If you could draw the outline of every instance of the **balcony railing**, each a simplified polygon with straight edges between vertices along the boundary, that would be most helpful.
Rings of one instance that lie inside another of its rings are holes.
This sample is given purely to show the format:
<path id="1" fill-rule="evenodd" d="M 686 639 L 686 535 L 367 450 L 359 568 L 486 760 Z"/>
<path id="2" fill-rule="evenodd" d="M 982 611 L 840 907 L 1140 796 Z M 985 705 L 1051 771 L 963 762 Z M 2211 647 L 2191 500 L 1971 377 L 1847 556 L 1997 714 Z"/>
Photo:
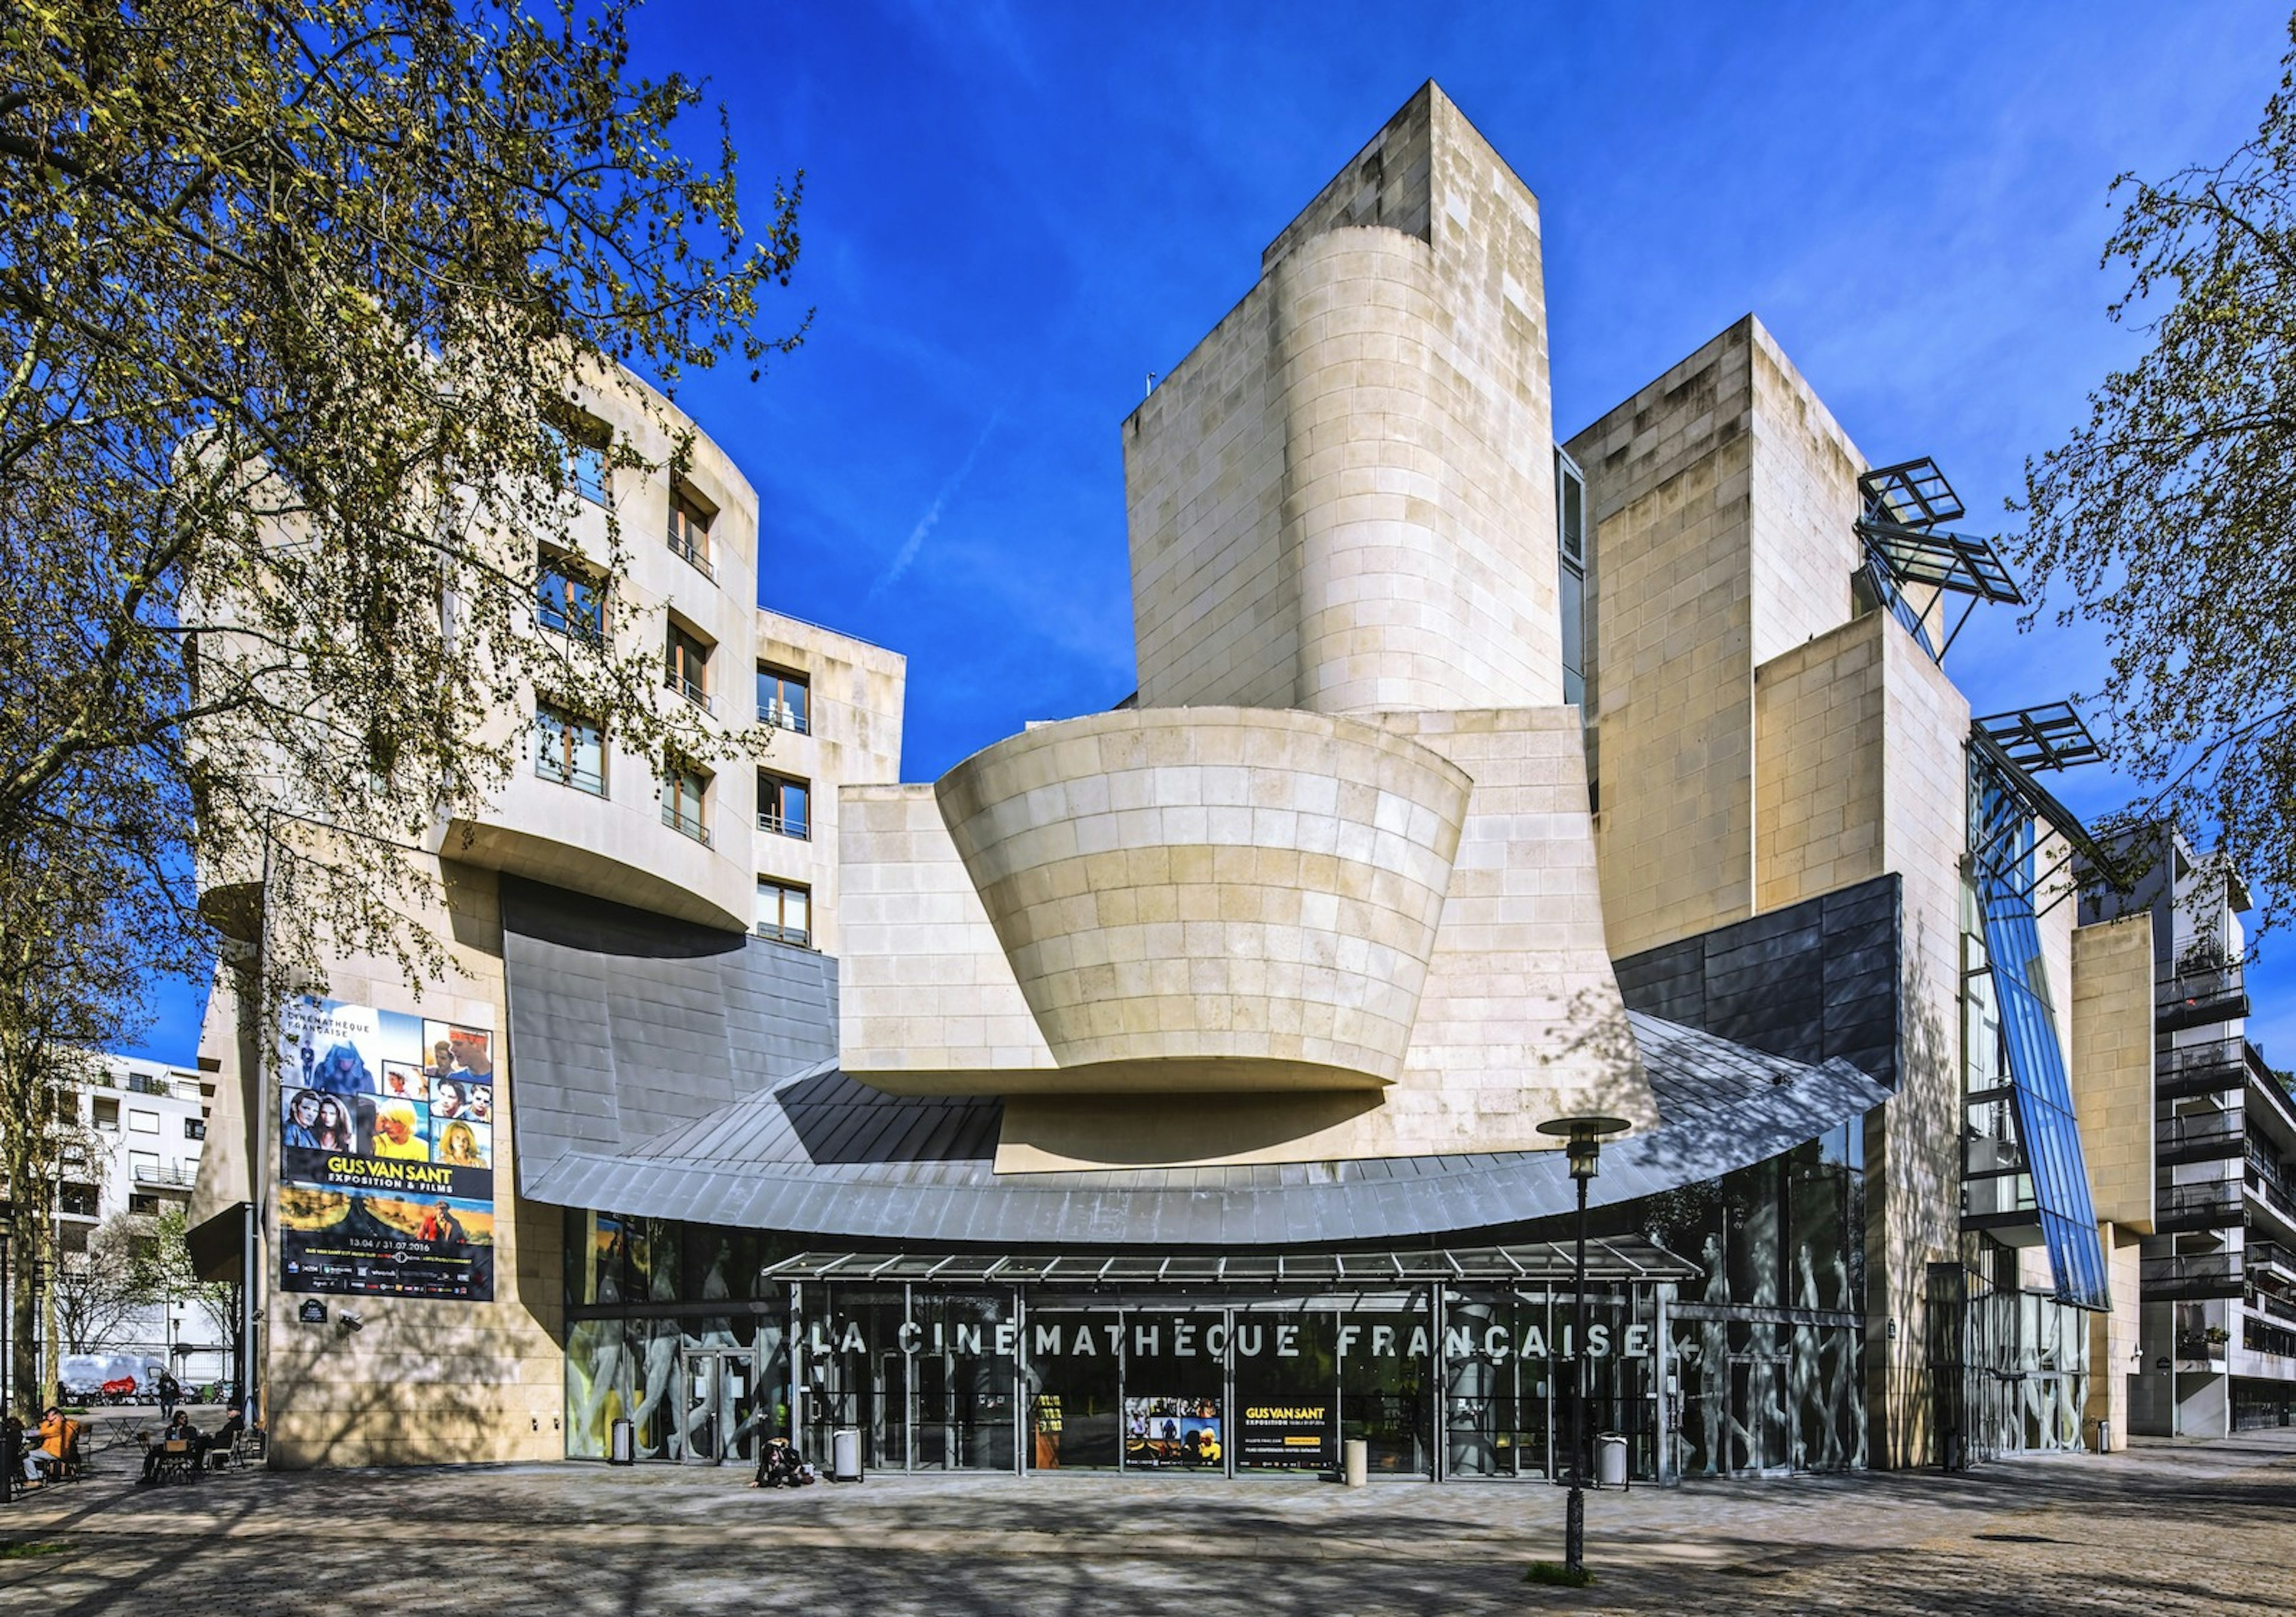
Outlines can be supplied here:
<path id="1" fill-rule="evenodd" d="M 2156 1123 L 2156 1152 L 2162 1162 L 2189 1162 L 2243 1156 L 2245 1139 L 2244 1113 L 2236 1111 L 2174 1115 L 2160 1118 Z"/>
<path id="2" fill-rule="evenodd" d="M 2203 1094 L 2226 1093 L 2243 1087 L 2246 1079 L 2244 1040 L 2226 1039 L 2172 1049 L 2162 1056 L 2159 1070 L 2158 1091 L 2161 1098 L 2177 1098 Z"/>
<path id="3" fill-rule="evenodd" d="M 806 947 L 810 947 L 809 928 L 759 921 L 755 927 L 757 935 L 770 940 Z"/>
<path id="4" fill-rule="evenodd" d="M 2271 1293 L 2259 1290 L 2249 1299 L 2251 1305 L 2278 1321 L 2289 1324 L 2296 1324 L 2296 1303 Z"/>
<path id="5" fill-rule="evenodd" d="M 2251 1272 L 2276 1270 L 2296 1279 L 2296 1256 L 2286 1247 L 2276 1242 L 2251 1237 L 2246 1242 L 2243 1255 L 2245 1263 Z"/>
<path id="6" fill-rule="evenodd" d="M 2175 1185 L 2161 1188 L 2156 1199 L 2155 1228 L 2162 1231 L 2235 1227 L 2242 1221 L 2243 1186 L 2238 1180 L 2217 1180 L 2196 1184 Z"/>
<path id="7" fill-rule="evenodd" d="M 661 823 L 707 846 L 711 845 L 709 828 L 697 816 L 689 816 L 680 812 L 676 804 L 664 804 L 661 813 Z"/>
<path id="8" fill-rule="evenodd" d="M 809 823 L 805 816 L 786 814 L 775 811 L 761 811 L 758 816 L 758 830 L 802 840 L 809 840 Z"/>
<path id="9" fill-rule="evenodd" d="M 167 1080 L 139 1074 L 131 1074 L 127 1077 L 125 1088 L 130 1092 L 172 1098 L 176 1091 L 175 1086 Z"/>
<path id="10" fill-rule="evenodd" d="M 2244 1017 L 2250 1010 L 2243 963 L 2235 961 L 2181 974 L 2159 983 L 2156 991 L 2156 1020 L 2164 1031 Z"/>
<path id="11" fill-rule="evenodd" d="M 197 1170 L 176 1164 L 135 1164 L 132 1171 L 135 1182 L 143 1185 L 188 1189 L 195 1183 Z"/>
<path id="12" fill-rule="evenodd" d="M 2243 1281 L 2241 1254 L 2231 1253 L 2171 1254 L 2141 1261 L 2141 1285 L 2145 1293 L 2180 1299 L 2237 1295 Z"/>
<path id="13" fill-rule="evenodd" d="M 705 712 L 714 714 L 714 699 L 701 685 L 674 673 L 666 677 L 667 685 L 690 703 Z"/>
<path id="14" fill-rule="evenodd" d="M 2246 1182 L 2248 1187 L 2291 1221 L 2296 1221 L 2296 1197 L 2274 1176 L 2261 1170 L 2251 1156 L 2248 1162 Z"/>
<path id="15" fill-rule="evenodd" d="M 767 700 L 759 703 L 757 709 L 757 723 L 762 725 L 783 729 L 800 734 L 810 733 L 809 718 L 806 710 L 782 700 Z"/>
<path id="16" fill-rule="evenodd" d="M 670 551 L 713 582 L 715 578 L 714 568 L 706 551 L 701 544 L 684 539 L 673 532 L 667 540 Z"/>

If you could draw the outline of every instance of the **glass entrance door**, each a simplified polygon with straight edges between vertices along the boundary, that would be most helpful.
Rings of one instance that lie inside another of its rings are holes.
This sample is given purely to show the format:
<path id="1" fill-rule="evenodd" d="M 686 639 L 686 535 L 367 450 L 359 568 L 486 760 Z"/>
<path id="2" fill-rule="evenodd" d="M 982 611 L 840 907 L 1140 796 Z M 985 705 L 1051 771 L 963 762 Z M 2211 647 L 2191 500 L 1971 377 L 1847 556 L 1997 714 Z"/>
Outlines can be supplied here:
<path id="1" fill-rule="evenodd" d="M 1733 1470 L 1739 1473 L 1783 1473 L 1791 1469 L 1792 1452 L 1792 1414 L 1786 1398 L 1788 1365 L 1784 1359 L 1766 1356 L 1734 1358 L 1730 1366 L 1730 1417 L 1736 1450 Z"/>
<path id="2" fill-rule="evenodd" d="M 755 1463 L 758 1428 L 757 1379 L 754 1352 L 745 1350 L 687 1350 L 683 1356 L 680 1376 L 683 1458 L 689 1464 Z"/>

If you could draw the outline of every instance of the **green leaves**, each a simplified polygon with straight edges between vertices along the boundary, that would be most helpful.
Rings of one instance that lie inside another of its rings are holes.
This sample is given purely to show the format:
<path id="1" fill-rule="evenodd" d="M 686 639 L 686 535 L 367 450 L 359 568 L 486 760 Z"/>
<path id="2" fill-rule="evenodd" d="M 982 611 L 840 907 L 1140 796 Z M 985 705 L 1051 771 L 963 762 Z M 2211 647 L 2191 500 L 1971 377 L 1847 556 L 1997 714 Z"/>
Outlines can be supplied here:
<path id="1" fill-rule="evenodd" d="M 2128 199 L 2104 260 L 2127 265 L 2129 290 L 2108 312 L 2151 339 L 2149 350 L 2091 395 L 2089 420 L 2062 445 L 2027 465 L 2027 531 L 2008 543 L 2035 584 L 2059 586 L 2059 621 L 2090 621 L 2103 628 L 2112 660 L 2105 691 L 2117 762 L 2158 794 L 2152 806 L 2217 839 L 2266 895 L 2266 921 L 2276 921 L 2296 884 L 2296 48 L 2255 138 L 2219 167 L 2189 169 L 2158 185 L 2123 175 L 2113 190 Z"/>

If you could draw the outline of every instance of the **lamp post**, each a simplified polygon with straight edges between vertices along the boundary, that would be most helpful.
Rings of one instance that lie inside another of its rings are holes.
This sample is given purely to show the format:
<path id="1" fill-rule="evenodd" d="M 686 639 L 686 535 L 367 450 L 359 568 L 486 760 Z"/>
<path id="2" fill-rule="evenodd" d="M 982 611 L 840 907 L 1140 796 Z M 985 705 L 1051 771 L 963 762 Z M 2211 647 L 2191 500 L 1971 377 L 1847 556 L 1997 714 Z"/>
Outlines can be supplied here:
<path id="1" fill-rule="evenodd" d="M 1576 1223 L 1570 1434 L 1570 1484 L 1566 1519 L 1565 1570 L 1574 1580 L 1584 1577 L 1584 1504 L 1582 1489 L 1585 1463 L 1587 1229 L 1588 1182 L 1599 1171 L 1599 1151 L 1603 1139 L 1624 1132 L 1632 1125 L 1626 1120 L 1602 1115 L 1552 1119 L 1538 1125 L 1539 1132 L 1565 1139 L 1570 1173 L 1576 1183 L 1577 1213 Z"/>

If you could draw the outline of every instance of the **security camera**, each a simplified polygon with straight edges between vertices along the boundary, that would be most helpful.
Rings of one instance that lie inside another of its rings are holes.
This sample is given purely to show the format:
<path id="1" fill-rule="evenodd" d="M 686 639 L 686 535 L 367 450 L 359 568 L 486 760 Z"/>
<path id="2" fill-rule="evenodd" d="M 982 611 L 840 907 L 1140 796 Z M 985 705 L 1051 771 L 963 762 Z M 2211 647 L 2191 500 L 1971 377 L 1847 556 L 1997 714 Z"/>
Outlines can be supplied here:
<path id="1" fill-rule="evenodd" d="M 338 1317 L 340 1327 L 345 1332 L 356 1332 L 363 1328 L 363 1320 L 358 1313 L 345 1309 L 340 1312 Z"/>

